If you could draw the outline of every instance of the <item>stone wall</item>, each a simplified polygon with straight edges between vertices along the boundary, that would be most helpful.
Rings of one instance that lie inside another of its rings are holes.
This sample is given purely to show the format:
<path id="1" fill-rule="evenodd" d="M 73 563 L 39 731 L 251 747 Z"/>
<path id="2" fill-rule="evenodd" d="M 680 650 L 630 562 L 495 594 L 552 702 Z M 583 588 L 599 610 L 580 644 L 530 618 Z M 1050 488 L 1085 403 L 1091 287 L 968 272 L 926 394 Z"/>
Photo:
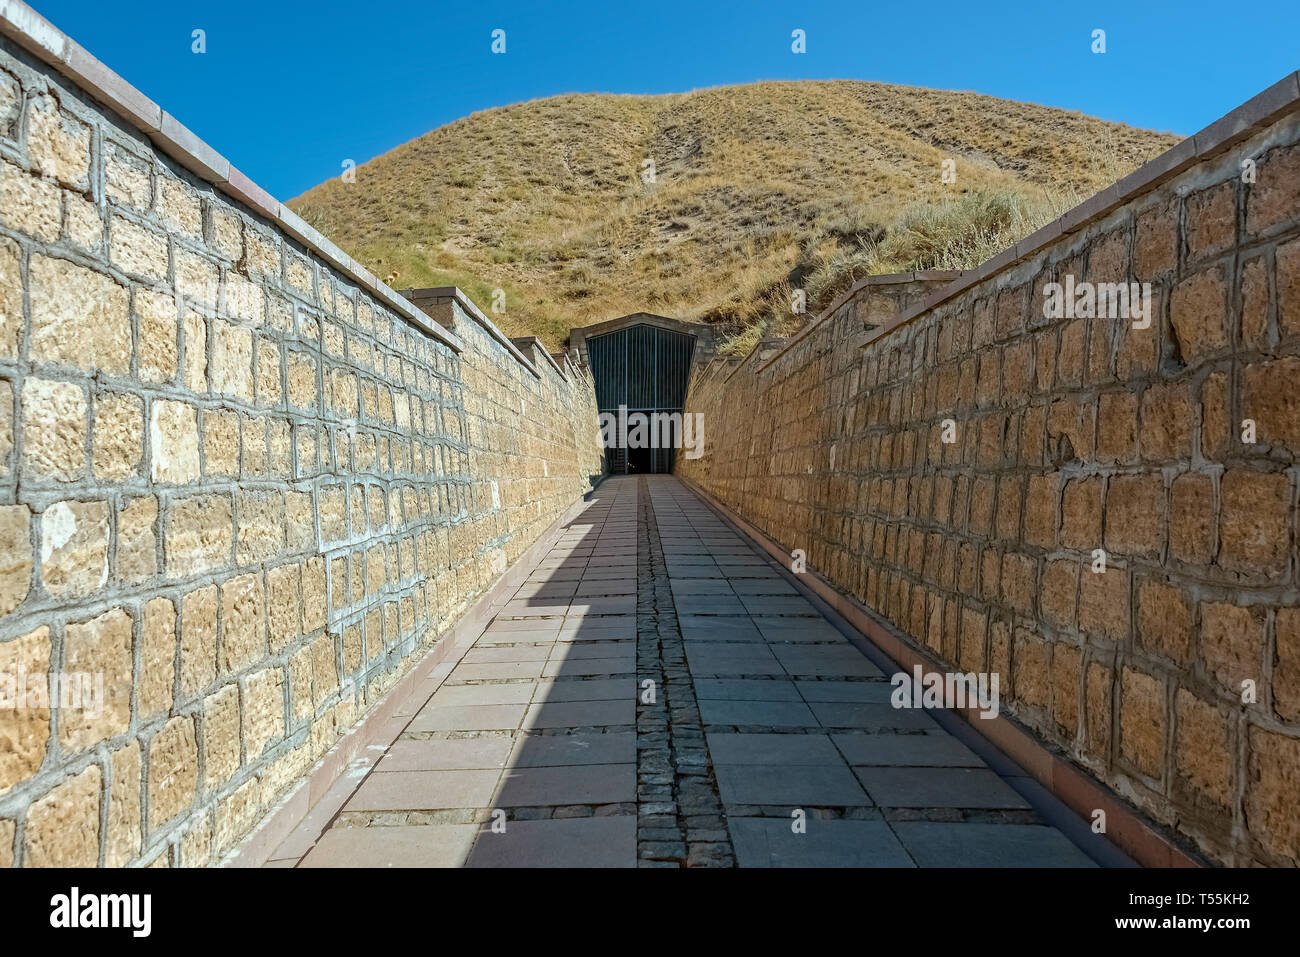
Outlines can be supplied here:
<path id="1" fill-rule="evenodd" d="M 911 640 L 959 670 L 999 673 L 1005 706 L 1044 741 L 1216 860 L 1237 864 L 1295 865 L 1300 858 L 1300 597 L 1296 548 L 1300 398 L 1300 89 L 1294 75 L 1047 229 L 913 307 L 907 283 L 866 283 L 801 338 L 768 361 L 696 380 L 687 409 L 705 414 L 707 443 L 702 460 L 678 459 L 678 470 L 786 547 L 806 549 L 809 565 Z M 1045 286 L 1068 275 L 1076 281 L 1150 283 L 1155 305 L 1150 329 L 1116 318 L 1045 319 Z M 863 325 L 900 306 L 902 310 L 875 332 Z"/>
<path id="2" fill-rule="evenodd" d="M 0 865 L 205 865 L 219 860 L 525 548 L 587 491 L 602 469 L 591 382 L 572 367 L 519 352 L 455 291 L 445 301 L 444 330 L 369 276 L 313 233 L 167 116 L 93 61 L 105 88 L 87 92 L 59 74 L 94 72 L 74 45 L 42 27 L 30 30 L 39 58 L 0 38 L 0 674 L 10 703 L 53 673 L 102 679 L 103 707 L 52 707 L 36 696 L 0 710 Z M 95 100 L 131 105 L 130 123 Z"/>

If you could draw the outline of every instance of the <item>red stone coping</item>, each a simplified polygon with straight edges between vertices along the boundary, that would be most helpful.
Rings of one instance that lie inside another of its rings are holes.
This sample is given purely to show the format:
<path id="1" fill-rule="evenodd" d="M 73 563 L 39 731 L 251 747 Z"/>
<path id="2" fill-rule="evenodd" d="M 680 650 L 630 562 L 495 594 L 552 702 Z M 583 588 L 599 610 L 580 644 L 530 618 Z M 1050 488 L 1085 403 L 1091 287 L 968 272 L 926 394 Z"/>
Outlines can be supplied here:
<path id="1" fill-rule="evenodd" d="M 1047 746 L 1017 721 L 1001 714 L 991 719 L 980 717 L 978 706 L 951 710 L 1075 813 L 1089 823 L 1095 809 L 1105 811 L 1106 837 L 1143 867 L 1206 867 L 1206 862 L 1081 768 Z M 810 567 L 797 578 L 902 670 L 909 673 L 919 664 L 924 671 L 947 671 L 950 665 L 937 658 L 876 617 L 869 608 L 836 587 Z M 679 474 L 678 478 L 724 518 L 784 565 L 788 561 L 790 552 L 693 481 Z"/>
<path id="2" fill-rule="evenodd" d="M 1034 255 L 1058 240 L 1082 229 L 1201 162 L 1219 155 L 1289 113 L 1300 111 L 1300 71 L 1287 76 L 1220 118 L 1035 232 L 972 270 L 962 272 L 959 277 L 867 335 L 859 347 L 863 348 L 989 278 Z"/>
<path id="3" fill-rule="evenodd" d="M 370 293 L 417 328 L 460 353 L 466 347 L 457 336 L 428 319 L 418 308 L 391 289 L 293 212 L 235 168 L 228 160 L 21 0 L 0 0 L 0 33 L 72 81 L 86 94 L 108 107 L 150 139 L 161 152 L 232 199 L 272 222 L 282 231 Z"/>
<path id="4" fill-rule="evenodd" d="M 307 771 L 289 793 L 278 801 L 240 842 L 216 864 L 221 867 L 262 867 L 290 838 L 307 840 L 302 832 L 318 825 L 322 832 L 361 782 L 348 782 L 344 775 L 360 770 L 368 773 L 487 628 L 490 623 L 588 504 L 586 495 L 568 508 L 438 639 L 386 693 Z M 313 836 L 297 858 L 302 856 L 315 840 Z"/>

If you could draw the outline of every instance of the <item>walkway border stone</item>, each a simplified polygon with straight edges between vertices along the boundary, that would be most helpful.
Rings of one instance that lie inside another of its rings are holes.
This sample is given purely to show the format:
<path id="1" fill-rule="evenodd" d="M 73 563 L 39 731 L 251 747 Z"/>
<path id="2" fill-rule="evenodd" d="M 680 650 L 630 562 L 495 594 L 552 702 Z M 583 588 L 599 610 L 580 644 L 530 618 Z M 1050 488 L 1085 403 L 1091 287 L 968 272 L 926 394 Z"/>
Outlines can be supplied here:
<path id="1" fill-rule="evenodd" d="M 703 724 L 678 622 L 650 490 L 644 477 L 638 479 L 637 711 L 638 805 L 638 864 L 644 866 L 732 867 L 735 859 L 715 775 L 707 751 Z M 655 698 L 652 704 L 640 697 L 646 680 L 654 681 Z"/>

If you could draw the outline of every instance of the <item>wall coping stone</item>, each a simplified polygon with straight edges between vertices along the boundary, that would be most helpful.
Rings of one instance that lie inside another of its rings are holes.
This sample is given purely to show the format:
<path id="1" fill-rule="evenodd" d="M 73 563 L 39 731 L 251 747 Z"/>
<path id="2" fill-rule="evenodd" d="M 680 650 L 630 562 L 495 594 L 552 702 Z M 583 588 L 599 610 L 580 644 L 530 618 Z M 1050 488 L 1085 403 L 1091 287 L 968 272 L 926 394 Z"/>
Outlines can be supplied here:
<path id="1" fill-rule="evenodd" d="M 401 291 L 408 298 L 432 302 L 436 304 L 453 303 L 460 306 L 467 315 L 484 328 L 487 333 L 501 345 L 536 377 L 540 379 L 540 371 L 534 365 L 518 348 L 511 339 L 504 334 L 458 286 L 446 286 L 442 287 L 410 288 Z"/>
<path id="2" fill-rule="evenodd" d="M 829 318 L 845 304 L 854 298 L 864 289 L 877 285 L 903 284 L 920 281 L 931 281 L 954 280 L 966 274 L 961 270 L 921 270 L 904 272 L 870 275 L 858 280 L 838 296 L 812 320 L 787 340 L 785 346 L 773 355 L 759 367 L 758 372 L 763 371 Z"/>
<path id="3" fill-rule="evenodd" d="M 768 337 L 760 340 L 755 346 L 726 376 L 725 381 L 729 380 L 752 363 L 757 363 L 756 374 L 766 368 L 770 361 L 785 352 L 791 344 L 792 339 L 781 337 Z"/>
<path id="4" fill-rule="evenodd" d="M 511 337 L 510 341 L 527 354 L 531 354 L 535 357 L 540 355 L 558 374 L 567 379 L 568 377 L 565 372 L 559 365 L 554 357 L 548 352 L 540 339 L 535 336 L 525 336 L 521 337 Z"/>
<path id="5" fill-rule="evenodd" d="M 1077 231 L 1162 184 L 1197 163 L 1216 156 L 1288 113 L 1300 110 L 1300 76 L 1299 72 L 1290 74 L 1244 103 L 1035 232 L 972 270 L 963 272 L 953 281 L 873 331 L 858 346 L 865 348 L 882 337 L 1013 265 L 1029 258 L 1057 240 Z"/>
<path id="6" fill-rule="evenodd" d="M 464 352 L 464 344 L 451 332 L 438 325 L 294 213 L 236 169 L 226 158 L 21 0 L 0 0 L 0 33 L 71 80 L 82 91 L 108 107 L 150 139 L 157 149 L 199 178 L 268 219 L 326 263 L 357 283 L 422 331 L 438 339 L 457 352 Z"/>
<path id="7" fill-rule="evenodd" d="M 744 357 L 730 355 L 712 357 L 705 364 L 692 374 L 690 389 L 703 388 L 719 376 L 726 374 L 726 369 L 738 367 L 744 361 Z"/>

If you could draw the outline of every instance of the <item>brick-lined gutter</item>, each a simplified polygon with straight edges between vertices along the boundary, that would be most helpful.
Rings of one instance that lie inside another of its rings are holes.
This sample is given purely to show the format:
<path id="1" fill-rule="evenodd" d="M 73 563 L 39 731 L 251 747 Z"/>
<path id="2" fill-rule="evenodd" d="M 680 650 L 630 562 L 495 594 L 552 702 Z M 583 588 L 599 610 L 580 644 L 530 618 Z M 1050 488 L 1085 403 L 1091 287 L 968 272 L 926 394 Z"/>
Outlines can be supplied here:
<path id="1" fill-rule="evenodd" d="M 353 775 L 368 772 L 488 627 L 492 620 L 557 542 L 563 530 L 584 508 L 598 484 L 551 524 L 535 542 L 438 639 L 435 645 L 312 767 L 294 789 L 271 809 L 244 839 L 218 863 L 224 867 L 261 867 L 302 826 L 298 836 L 307 841 L 308 826 L 319 833 L 332 820 L 359 783 Z"/>
<path id="2" fill-rule="evenodd" d="M 972 270 L 963 272 L 953 281 L 865 335 L 859 345 L 863 348 L 974 286 L 1029 258 L 1063 237 L 1077 232 L 1197 164 L 1220 154 L 1289 113 L 1300 111 L 1300 75 L 1300 71 L 1289 75 L 1225 115 L 1017 243 Z"/>
<path id="3" fill-rule="evenodd" d="M 21 0 L 0 0 L 0 33 L 73 82 L 83 92 L 110 109 L 150 139 L 159 151 L 220 191 L 261 215 L 332 267 L 347 276 L 415 326 L 460 353 L 466 348 L 458 336 L 438 325 L 276 199 L 254 183 L 214 149 Z"/>
<path id="4" fill-rule="evenodd" d="M 1002 714 L 990 719 L 981 717 L 979 704 L 964 709 L 948 708 L 1081 818 L 1090 822 L 1094 810 L 1105 811 L 1106 837 L 1144 867 L 1200 867 L 1208 864 L 1202 857 L 1062 755 L 1049 749 L 1017 721 Z M 880 620 L 866 607 L 808 567 L 797 579 L 858 631 L 871 644 L 906 673 L 918 666 L 928 672 L 945 672 L 950 667 Z M 719 513 L 785 567 L 791 551 L 775 541 L 690 479 L 675 476 Z"/>

